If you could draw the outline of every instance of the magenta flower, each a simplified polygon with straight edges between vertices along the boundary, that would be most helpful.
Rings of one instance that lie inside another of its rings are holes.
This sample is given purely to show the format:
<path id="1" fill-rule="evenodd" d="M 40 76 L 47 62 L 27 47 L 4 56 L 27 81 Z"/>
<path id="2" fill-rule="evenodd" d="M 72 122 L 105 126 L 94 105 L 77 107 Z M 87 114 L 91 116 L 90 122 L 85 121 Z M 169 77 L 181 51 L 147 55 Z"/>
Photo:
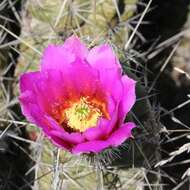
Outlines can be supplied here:
<path id="1" fill-rule="evenodd" d="M 109 45 L 105 44 L 95 47 L 90 50 L 76 37 L 71 37 L 62 45 L 50 45 L 46 48 L 41 61 L 41 70 L 36 72 L 31 72 L 23 74 L 20 79 L 20 88 L 21 94 L 19 98 L 21 105 L 22 111 L 29 121 L 42 128 L 47 137 L 55 144 L 73 153 L 88 153 L 92 152 L 97 153 L 109 147 L 116 147 L 122 143 L 131 136 L 131 131 L 136 125 L 131 122 L 124 123 L 124 119 L 134 104 L 136 99 L 135 92 L 135 81 L 130 78 L 126 75 L 122 75 L 121 67 L 117 58 Z"/>

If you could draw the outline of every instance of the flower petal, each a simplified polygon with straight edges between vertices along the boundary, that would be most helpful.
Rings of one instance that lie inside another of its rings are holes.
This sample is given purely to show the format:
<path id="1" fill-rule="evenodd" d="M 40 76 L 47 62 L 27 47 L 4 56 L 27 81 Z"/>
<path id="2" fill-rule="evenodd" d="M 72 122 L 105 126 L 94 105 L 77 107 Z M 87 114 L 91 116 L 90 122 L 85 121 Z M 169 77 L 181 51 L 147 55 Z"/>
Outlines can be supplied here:
<path id="1" fill-rule="evenodd" d="M 53 143 L 62 149 L 64 148 L 66 150 L 71 151 L 73 146 L 73 145 L 64 141 L 63 139 L 56 136 L 47 136 Z"/>
<path id="2" fill-rule="evenodd" d="M 43 54 L 43 56 L 41 62 L 41 70 L 47 70 L 52 69 L 61 70 L 65 69 L 65 67 L 69 66 L 71 63 L 75 61 L 76 57 L 71 51 L 67 51 L 64 47 L 63 45 L 49 45 L 45 50 Z"/>
<path id="3" fill-rule="evenodd" d="M 112 49 L 108 44 L 104 44 L 95 47 L 91 49 L 87 57 L 87 61 L 95 68 L 99 70 L 101 73 L 101 70 L 108 69 L 115 69 L 116 72 L 121 72 L 121 67 L 118 60 L 116 56 L 112 50 Z"/>
<path id="4" fill-rule="evenodd" d="M 27 72 L 29 73 L 25 73 L 20 76 L 19 85 L 21 93 L 28 90 L 33 91 L 34 91 L 34 85 L 33 85 L 35 81 L 39 81 L 40 76 L 40 72 Z"/>
<path id="5" fill-rule="evenodd" d="M 100 85 L 98 71 L 92 68 L 88 63 L 80 61 L 75 62 L 77 63 L 72 64 L 72 65 L 70 68 L 70 72 L 69 79 L 75 83 L 75 86 L 77 90 L 80 94 L 82 96 L 93 96 L 96 91 L 97 87 Z"/>
<path id="6" fill-rule="evenodd" d="M 122 82 L 124 87 L 123 96 L 121 102 L 119 106 L 119 110 L 121 122 L 123 122 L 127 113 L 130 111 L 134 104 L 136 99 L 135 88 L 136 85 L 136 81 L 135 81 L 127 76 L 128 75 L 124 75 L 122 78 Z"/>
<path id="7" fill-rule="evenodd" d="M 75 36 L 72 36 L 66 40 L 63 46 L 65 50 L 66 50 L 74 54 L 76 57 L 82 59 L 80 60 L 84 60 L 86 57 L 88 53 L 88 48 L 81 42 L 79 38 Z"/>
<path id="8" fill-rule="evenodd" d="M 89 152 L 97 153 L 108 147 L 108 143 L 106 141 L 102 141 L 94 140 L 96 141 L 91 141 L 83 143 L 77 145 L 72 149 L 72 153 L 76 154 L 85 153 L 91 153 Z"/>
<path id="9" fill-rule="evenodd" d="M 27 119 L 31 122 L 33 122 L 33 117 L 31 115 L 30 105 L 36 105 L 37 107 L 37 101 L 36 103 L 35 95 L 31 92 L 33 91 L 26 91 L 20 95 L 19 98 L 20 103 L 22 112 L 25 117 L 27 117 Z"/>
<path id="10" fill-rule="evenodd" d="M 24 93 L 26 97 L 26 91 L 30 91 L 30 95 L 30 99 L 33 98 L 34 102 L 32 103 L 34 103 L 40 107 L 40 109 L 47 113 L 51 112 L 50 111 L 50 106 L 57 101 L 58 97 L 60 100 L 60 96 L 63 94 L 60 91 L 62 83 L 62 80 L 58 78 L 59 71 L 56 71 L 57 73 L 54 72 L 52 77 L 51 78 L 48 71 L 43 71 L 45 72 L 33 72 L 27 73 L 22 75 L 20 79 L 20 88 L 21 94 L 20 98 L 23 99 L 23 93 Z M 28 95 L 29 93 L 29 92 L 27 92 Z"/>
<path id="11" fill-rule="evenodd" d="M 124 124 L 120 127 L 113 133 L 112 132 L 111 136 L 106 140 L 110 143 L 108 144 L 115 147 L 123 143 L 127 138 L 131 137 L 131 130 L 135 127 L 136 127 L 134 123 L 130 122 Z"/>
<path id="12" fill-rule="evenodd" d="M 82 143 L 77 145 L 72 149 L 72 153 L 76 154 L 85 153 L 89 153 L 94 152 L 92 153 L 97 153 L 104 150 L 106 148 L 111 147 L 115 147 L 121 144 L 128 138 L 131 136 L 131 131 L 135 126 L 135 124 L 131 122 L 124 124 L 117 130 L 106 140 L 105 141 L 101 140 L 96 140 Z"/>
<path id="13" fill-rule="evenodd" d="M 119 72 L 115 72 L 115 69 L 111 68 L 113 69 L 106 69 L 101 71 L 100 74 L 100 80 L 104 89 L 104 91 L 109 95 L 107 96 L 112 96 L 116 102 L 119 102 L 121 99 L 123 95 L 123 91 L 124 89 L 122 81 L 122 77 Z"/>
<path id="14" fill-rule="evenodd" d="M 45 113 L 41 110 L 39 106 L 35 104 L 32 104 L 26 101 L 22 106 L 26 106 L 25 109 L 27 108 L 27 112 L 23 112 L 25 116 L 26 116 L 29 121 L 41 128 L 42 128 L 45 133 L 48 134 L 48 133 L 51 128 L 51 126 L 49 122 L 45 117 Z M 28 105 L 25 105 L 26 104 Z"/>
<path id="15" fill-rule="evenodd" d="M 50 136 L 54 136 L 59 138 L 68 143 L 75 144 L 83 143 L 85 140 L 81 134 L 79 133 L 75 133 L 61 132 L 57 130 L 51 130 L 49 134 Z"/>
<path id="16" fill-rule="evenodd" d="M 110 97 L 109 96 L 108 103 L 108 109 L 110 117 L 110 119 L 101 118 L 98 123 L 96 127 L 94 127 L 87 129 L 84 133 L 83 131 L 83 136 L 88 140 L 99 140 L 106 139 L 107 135 L 111 132 L 114 127 L 115 124 L 117 120 L 117 118 L 118 112 L 117 114 L 118 107 L 115 103 L 113 99 Z"/>
<path id="17" fill-rule="evenodd" d="M 77 132 L 69 133 L 64 130 L 65 129 L 61 127 L 55 120 L 50 117 L 46 116 L 46 117 L 48 120 L 50 124 L 52 129 L 49 131 L 48 135 L 57 137 L 61 139 L 65 142 L 73 144 L 77 144 L 81 143 L 85 141 L 85 139 L 82 135 L 82 134 Z"/>

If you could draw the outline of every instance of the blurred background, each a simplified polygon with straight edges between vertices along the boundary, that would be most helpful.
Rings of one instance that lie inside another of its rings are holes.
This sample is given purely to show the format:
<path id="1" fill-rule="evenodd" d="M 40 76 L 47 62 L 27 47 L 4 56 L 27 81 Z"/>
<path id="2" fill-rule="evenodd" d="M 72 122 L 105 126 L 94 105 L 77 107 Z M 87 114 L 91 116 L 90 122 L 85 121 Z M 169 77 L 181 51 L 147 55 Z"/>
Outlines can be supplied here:
<path id="1" fill-rule="evenodd" d="M 190 54 L 190 13 L 189 8 L 190 0 L 62 0 L 0 0 L 0 7 L 0 190 L 47 190 L 51 189 L 58 190 L 106 190 L 186 190 L 190 188 Z M 18 82 L 20 74 L 24 72 L 38 70 L 42 53 L 47 44 L 61 44 L 72 34 L 76 35 L 91 48 L 98 44 L 109 43 L 119 58 L 123 68 L 123 72 L 137 80 L 137 101 L 129 116 L 138 126 L 133 132 L 134 139 L 129 140 L 109 154 L 96 155 L 92 160 L 103 160 L 102 167 L 97 167 L 91 163 L 90 158 L 86 157 L 74 156 L 67 152 L 58 149 L 49 142 L 38 128 L 27 122 L 21 112 L 18 100 Z"/>

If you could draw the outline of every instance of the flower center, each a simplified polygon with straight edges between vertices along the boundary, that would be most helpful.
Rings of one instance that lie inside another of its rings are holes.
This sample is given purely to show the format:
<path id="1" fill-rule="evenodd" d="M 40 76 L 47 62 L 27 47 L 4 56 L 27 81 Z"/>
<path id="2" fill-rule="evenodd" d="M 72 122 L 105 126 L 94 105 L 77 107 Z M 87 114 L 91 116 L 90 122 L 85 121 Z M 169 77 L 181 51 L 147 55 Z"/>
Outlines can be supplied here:
<path id="1" fill-rule="evenodd" d="M 104 115 L 103 105 L 104 104 L 96 101 L 90 101 L 88 97 L 82 97 L 78 102 L 72 103 L 72 105 L 68 108 L 64 109 L 62 114 L 64 122 L 65 124 L 66 122 L 67 126 L 75 131 L 79 131 L 82 132 L 91 127 L 97 126 L 96 125 L 97 123 L 99 118 Z"/>

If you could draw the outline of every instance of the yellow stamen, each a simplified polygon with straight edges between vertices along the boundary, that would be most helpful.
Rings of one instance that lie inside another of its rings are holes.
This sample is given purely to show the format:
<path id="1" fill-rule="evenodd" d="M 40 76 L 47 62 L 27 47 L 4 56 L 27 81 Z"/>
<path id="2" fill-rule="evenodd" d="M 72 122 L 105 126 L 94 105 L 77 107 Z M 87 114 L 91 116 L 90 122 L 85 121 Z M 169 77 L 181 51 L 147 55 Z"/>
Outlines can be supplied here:
<path id="1" fill-rule="evenodd" d="M 88 99 L 88 97 L 82 97 L 79 101 L 74 103 L 68 108 L 63 111 L 63 113 L 64 121 L 67 123 L 68 127 L 69 127 L 75 131 L 79 131 L 82 132 L 91 127 L 97 126 L 96 125 L 97 123 L 99 118 L 102 116 L 102 112 L 98 106 L 93 104 Z"/>

